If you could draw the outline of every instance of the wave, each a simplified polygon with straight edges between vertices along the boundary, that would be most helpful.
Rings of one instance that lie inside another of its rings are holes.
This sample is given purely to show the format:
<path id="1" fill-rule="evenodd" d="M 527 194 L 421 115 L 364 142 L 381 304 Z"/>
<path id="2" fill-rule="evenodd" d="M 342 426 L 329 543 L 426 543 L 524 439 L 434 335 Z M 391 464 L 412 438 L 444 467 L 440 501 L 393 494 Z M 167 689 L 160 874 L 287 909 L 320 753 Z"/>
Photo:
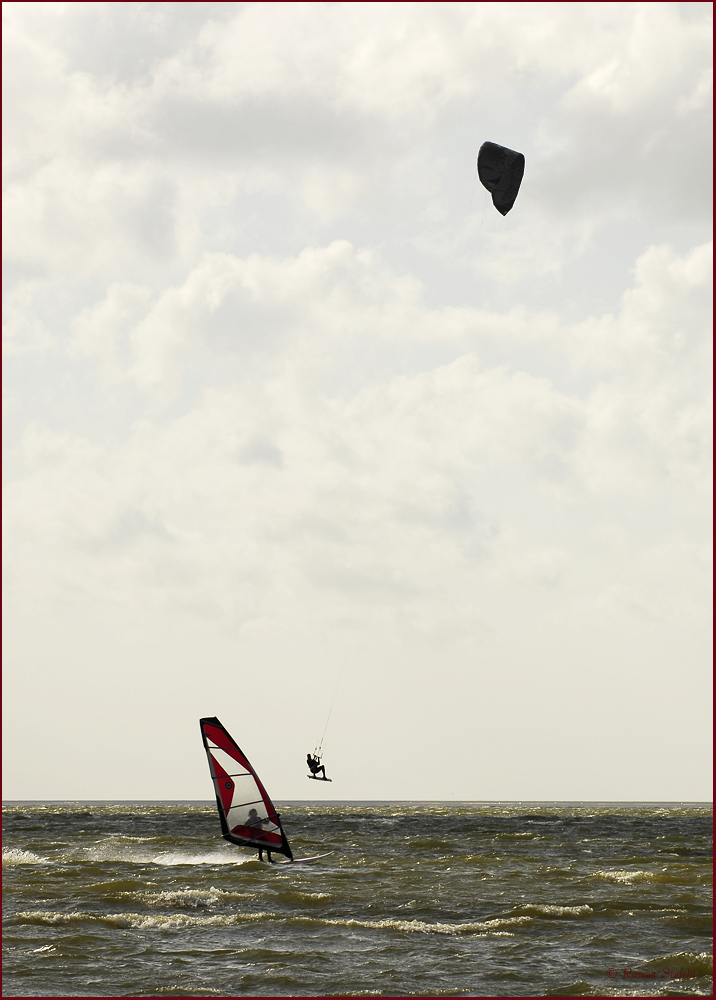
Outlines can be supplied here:
<path id="1" fill-rule="evenodd" d="M 533 918 L 526 916 L 516 916 L 514 917 L 497 918 L 486 921 L 466 923 L 429 923 L 417 920 L 410 921 L 390 919 L 375 921 L 364 921 L 352 919 L 331 919 L 315 921 L 325 925 L 351 927 L 362 927 L 368 929 L 382 929 L 395 930 L 407 933 L 435 934 L 455 936 L 460 935 L 481 935 L 486 934 L 504 936 L 513 936 L 509 931 L 514 928 L 530 926 L 533 922 Z"/>
<path id="2" fill-rule="evenodd" d="M 306 905 L 325 905 L 324 901 L 333 898 L 332 893 L 318 892 L 304 892 L 292 889 L 290 890 L 279 890 L 276 894 L 276 898 L 286 905 L 295 905 L 299 906 Z"/>
<path id="3" fill-rule="evenodd" d="M 137 843 L 136 847 L 131 844 L 104 844 L 88 848 L 77 848 L 64 852 L 55 860 L 19 848 L 3 849 L 2 860 L 3 865 L 33 864 L 80 863 L 88 861 L 104 863 L 118 862 L 127 864 L 156 865 L 166 867 L 187 865 L 192 866 L 243 865 L 256 860 L 255 856 L 248 856 L 228 851 L 218 852 L 189 853 L 178 850 L 156 853 L 156 848 L 152 850 L 142 850 L 139 844 L 143 838 L 122 838 Z M 145 838 L 151 841 L 158 838 Z"/>
<path id="4" fill-rule="evenodd" d="M 232 851 L 191 853 L 179 850 L 169 850 L 158 853 L 154 850 L 142 849 L 138 846 L 105 843 L 88 849 L 80 849 L 75 853 L 65 856 L 63 860 L 71 859 L 76 861 L 115 862 L 148 865 L 173 866 L 188 865 L 193 866 L 242 865 L 256 859 L 251 856 L 246 856 Z"/>
<path id="5" fill-rule="evenodd" d="M 697 977 L 713 975 L 713 956 L 705 952 L 699 953 L 685 952 L 678 953 L 655 959 L 640 965 L 638 969 L 647 970 L 654 970 L 661 972 L 668 968 L 676 975 L 682 967 L 696 973 Z"/>
<path id="6" fill-rule="evenodd" d="M 593 873 L 593 877 L 600 877 L 613 882 L 623 884 L 632 884 L 640 882 L 663 881 L 665 877 L 663 872 L 655 873 L 642 870 L 601 870 Z"/>
<path id="7" fill-rule="evenodd" d="M 30 864 L 30 865 L 51 863 L 49 859 L 43 856 L 37 855 L 32 852 L 16 848 L 11 849 L 3 849 L 2 854 L 2 865 L 17 865 Z"/>
<path id="8" fill-rule="evenodd" d="M 194 855 L 183 854 L 179 852 L 167 852 L 152 858 L 151 863 L 164 866 L 193 865 L 191 866 L 206 865 L 242 865 L 257 860 L 252 856 L 236 855 L 232 853 L 210 853 Z"/>
<path id="9" fill-rule="evenodd" d="M 251 894 L 235 892 L 229 892 L 212 886 L 208 889 L 191 889 L 169 890 L 154 892 L 134 892 L 126 894 L 131 898 L 148 906 L 160 908 L 177 907 L 189 909 L 197 909 L 206 908 L 231 901 L 249 898 Z"/>
<path id="10" fill-rule="evenodd" d="M 166 841 L 169 839 L 165 836 L 152 836 L 142 837 L 116 834 L 108 838 L 109 841 L 117 842 L 121 844 L 125 842 L 128 843 L 146 843 Z"/>
<path id="11" fill-rule="evenodd" d="M 590 916 L 595 912 L 589 905 L 585 904 L 574 906 L 524 904 L 515 908 L 515 912 L 519 912 L 549 919 L 578 919 Z"/>
<path id="12" fill-rule="evenodd" d="M 13 802 L 8 800 L 3 802 L 2 808 L 3 814 L 27 818 L 38 816 L 67 816 L 73 818 L 125 816 L 206 815 L 216 815 L 216 802 L 181 802 L 165 801 L 149 802 L 143 801 L 133 802 L 129 801 L 51 802 L 43 803 Z"/>
<path id="13" fill-rule="evenodd" d="M 128 902 L 139 903 L 150 908 L 206 909 L 228 903 L 255 898 L 255 892 L 246 892 L 228 891 L 212 886 L 207 889 L 177 889 L 157 891 L 138 891 L 134 889 L 127 891 L 122 891 L 130 882 L 123 882 L 116 887 L 112 882 L 95 885 L 94 889 L 101 888 L 108 891 L 104 896 L 105 902 Z M 285 892 L 277 894 L 282 903 L 303 905 L 308 904 L 322 905 L 324 900 L 330 898 L 330 894 L 321 892 Z"/>
<path id="14" fill-rule="evenodd" d="M 528 916 L 520 916 L 497 918 L 481 922 L 461 923 L 431 923 L 415 920 L 410 921 L 390 919 L 379 920 L 329 919 L 289 916 L 269 912 L 208 916 L 198 916 L 180 913 L 166 914 L 149 914 L 131 913 L 101 914 L 79 911 L 69 913 L 36 910 L 20 912 L 7 919 L 10 925 L 19 923 L 51 926 L 89 923 L 124 929 L 171 929 L 201 926 L 212 927 L 230 926 L 267 921 L 315 926 L 331 926 L 395 931 L 405 933 L 433 934 L 453 936 L 468 935 L 513 936 L 512 930 L 532 925 L 533 919 Z"/>
<path id="15" fill-rule="evenodd" d="M 7 922 L 11 925 L 19 923 L 49 926 L 73 925 L 86 923 L 122 929 L 171 929 L 195 926 L 232 926 L 244 923 L 257 922 L 265 920 L 280 919 L 276 914 L 260 912 L 253 914 L 236 914 L 225 916 L 192 916 L 184 914 L 148 914 L 130 913 L 100 914 L 81 911 L 66 913 L 55 911 L 22 911 L 9 918 Z"/>

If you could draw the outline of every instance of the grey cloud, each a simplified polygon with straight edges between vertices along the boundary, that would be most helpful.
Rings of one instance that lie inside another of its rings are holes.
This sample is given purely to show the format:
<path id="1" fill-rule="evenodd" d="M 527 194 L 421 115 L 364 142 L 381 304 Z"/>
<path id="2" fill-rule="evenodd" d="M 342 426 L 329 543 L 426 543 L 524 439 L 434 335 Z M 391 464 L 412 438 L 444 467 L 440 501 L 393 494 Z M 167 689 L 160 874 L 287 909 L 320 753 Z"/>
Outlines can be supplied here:
<path id="1" fill-rule="evenodd" d="M 633 114 L 617 115 L 599 107 L 581 108 L 570 114 L 571 121 L 562 134 L 569 136 L 567 148 L 546 158 L 536 156 L 530 163 L 532 176 L 528 178 L 524 193 L 535 198 L 556 215 L 563 216 L 581 212 L 601 213 L 605 220 L 628 211 L 663 219 L 666 223 L 703 222 L 710 212 L 712 163 L 711 117 L 708 109 L 685 116 L 660 103 L 649 109 L 637 108 Z M 558 118 L 550 127 L 557 132 L 561 124 Z"/>
<path id="2" fill-rule="evenodd" d="M 148 516 L 140 509 L 133 507 L 125 509 L 115 517 L 111 524 L 103 532 L 100 536 L 89 539 L 85 544 L 87 549 L 91 551 L 100 551 L 106 549 L 122 550 L 144 537 L 150 537 L 165 543 L 170 543 L 175 540 L 163 523 L 157 518 Z"/>
<path id="3" fill-rule="evenodd" d="M 258 435 L 250 439 L 240 450 L 238 454 L 239 461 L 244 464 L 260 463 L 281 469 L 284 465 L 283 454 L 281 450 L 269 437 Z"/>
<path id="4" fill-rule="evenodd" d="M 73 4 L 64 17 L 46 19 L 45 25 L 37 24 L 37 30 L 60 46 L 67 58 L 70 70 L 129 84 L 148 83 L 161 61 L 194 42 L 197 33 L 208 20 L 220 22 L 234 17 L 245 4 L 228 2 L 166 2 Z"/>
<path id="5" fill-rule="evenodd" d="M 297 157 L 312 161 L 326 157 L 330 160 L 344 159 L 353 162 L 383 160 L 389 155 L 392 135 L 379 120 L 371 120 L 354 112 L 340 111 L 328 104 L 305 98 L 301 95 L 242 97 L 232 100 L 202 100 L 183 95 L 163 97 L 153 110 L 151 120 L 156 143 L 161 155 L 179 154 L 195 160 L 217 159 L 225 165 L 252 159 L 260 162 L 269 159 L 275 167 L 292 169 Z"/>

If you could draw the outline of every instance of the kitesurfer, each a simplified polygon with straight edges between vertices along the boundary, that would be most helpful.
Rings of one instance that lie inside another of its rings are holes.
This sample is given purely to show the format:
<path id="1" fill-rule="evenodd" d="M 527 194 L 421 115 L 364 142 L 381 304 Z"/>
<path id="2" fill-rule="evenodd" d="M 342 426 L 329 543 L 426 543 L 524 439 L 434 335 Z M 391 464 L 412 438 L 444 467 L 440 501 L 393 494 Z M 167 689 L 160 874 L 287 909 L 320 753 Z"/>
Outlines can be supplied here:
<path id="1" fill-rule="evenodd" d="M 316 755 L 311 755 L 310 752 L 307 756 L 307 764 L 313 776 L 317 775 L 322 771 L 324 780 L 328 780 L 326 776 L 325 766 L 320 763 L 320 758 Z"/>
<path id="2" fill-rule="evenodd" d="M 262 826 L 269 823 L 268 818 L 260 818 L 255 808 L 251 808 L 246 822 L 244 826 L 257 828 L 261 830 Z M 258 847 L 258 860 L 263 861 L 263 847 Z M 268 863 L 272 863 L 271 852 L 267 847 L 266 850 Z"/>

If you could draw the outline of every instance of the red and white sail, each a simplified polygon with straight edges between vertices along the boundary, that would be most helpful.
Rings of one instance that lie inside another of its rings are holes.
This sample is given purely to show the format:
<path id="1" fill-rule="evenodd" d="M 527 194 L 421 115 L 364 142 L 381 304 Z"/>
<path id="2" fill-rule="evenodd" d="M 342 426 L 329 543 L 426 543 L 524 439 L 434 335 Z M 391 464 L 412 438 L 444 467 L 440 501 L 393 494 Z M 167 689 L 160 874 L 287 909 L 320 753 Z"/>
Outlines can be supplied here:
<path id="1" fill-rule="evenodd" d="M 200 719 L 203 744 L 206 750 L 211 774 L 214 784 L 218 811 L 224 838 L 238 845 L 265 849 L 283 854 L 292 859 L 292 853 L 275 808 L 253 767 L 217 717 Z"/>

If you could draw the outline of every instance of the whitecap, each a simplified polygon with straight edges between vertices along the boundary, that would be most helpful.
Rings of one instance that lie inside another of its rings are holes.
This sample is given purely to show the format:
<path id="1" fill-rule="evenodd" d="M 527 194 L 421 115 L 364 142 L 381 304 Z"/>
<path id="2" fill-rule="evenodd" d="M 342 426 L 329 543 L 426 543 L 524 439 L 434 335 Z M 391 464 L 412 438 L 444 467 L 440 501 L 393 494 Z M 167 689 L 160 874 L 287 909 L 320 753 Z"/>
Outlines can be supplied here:
<path id="1" fill-rule="evenodd" d="M 641 870 L 632 871 L 626 870 L 602 870 L 594 873 L 594 877 L 600 877 L 621 884 L 632 884 L 636 882 L 653 881 L 657 876 L 655 874 Z"/>
<path id="2" fill-rule="evenodd" d="M 417 920 L 412 921 L 388 919 L 376 921 L 368 921 L 331 919 L 319 922 L 329 925 L 351 927 L 362 927 L 368 929 L 393 930 L 409 933 L 436 934 L 444 935 L 493 934 L 508 936 L 508 929 L 529 926 L 534 922 L 530 916 L 515 916 L 513 917 L 497 918 L 485 921 L 466 923 L 429 923 Z"/>
<path id="3" fill-rule="evenodd" d="M 526 913 L 549 918 L 560 918 L 565 919 L 585 917 L 593 913 L 592 908 L 586 904 L 575 906 L 571 906 L 527 904 L 519 907 L 520 911 Z"/>
<path id="4" fill-rule="evenodd" d="M 2 862 L 3 866 L 8 865 L 33 864 L 46 864 L 51 863 L 49 859 L 42 856 L 37 855 L 32 852 L 16 848 L 11 849 L 3 849 L 2 854 Z"/>
<path id="5" fill-rule="evenodd" d="M 87 923 L 96 924 L 124 929 L 171 929 L 198 926 L 232 926 L 243 923 L 257 922 L 269 919 L 281 919 L 278 915 L 270 913 L 239 914 L 210 916 L 197 916 L 185 914 L 151 914 L 127 913 L 101 914 L 84 911 L 65 912 L 53 911 L 21 911 L 11 918 L 12 923 L 27 923 L 54 926 Z"/>
<path id="6" fill-rule="evenodd" d="M 164 929 L 197 926 L 235 926 L 240 924 L 272 920 L 279 921 L 291 920 L 297 923 L 306 923 L 316 926 L 338 926 L 426 934 L 512 936 L 510 930 L 531 925 L 534 921 L 530 916 L 498 918 L 481 922 L 463 923 L 429 923 L 422 921 L 386 920 L 325 919 L 306 917 L 289 918 L 275 913 L 265 912 L 208 916 L 200 916 L 181 913 L 165 914 L 150 914 L 128 913 L 100 914 L 84 911 L 67 912 L 49 911 L 24 911 L 16 914 L 12 921 L 49 925 L 67 925 L 81 923 L 91 923 L 126 929 Z"/>
<path id="7" fill-rule="evenodd" d="M 163 866 L 194 865 L 241 865 L 256 859 L 239 855 L 210 853 L 197 855 L 190 855 L 177 852 L 169 852 L 152 857 L 152 863 Z"/>
<path id="8" fill-rule="evenodd" d="M 148 892 L 135 894 L 147 905 L 157 907 L 168 907 L 175 906 L 198 909 L 212 906 L 232 898 L 244 898 L 246 894 L 231 893 L 212 887 L 208 890 L 200 889 L 189 889 L 167 890 L 156 892 Z"/>

